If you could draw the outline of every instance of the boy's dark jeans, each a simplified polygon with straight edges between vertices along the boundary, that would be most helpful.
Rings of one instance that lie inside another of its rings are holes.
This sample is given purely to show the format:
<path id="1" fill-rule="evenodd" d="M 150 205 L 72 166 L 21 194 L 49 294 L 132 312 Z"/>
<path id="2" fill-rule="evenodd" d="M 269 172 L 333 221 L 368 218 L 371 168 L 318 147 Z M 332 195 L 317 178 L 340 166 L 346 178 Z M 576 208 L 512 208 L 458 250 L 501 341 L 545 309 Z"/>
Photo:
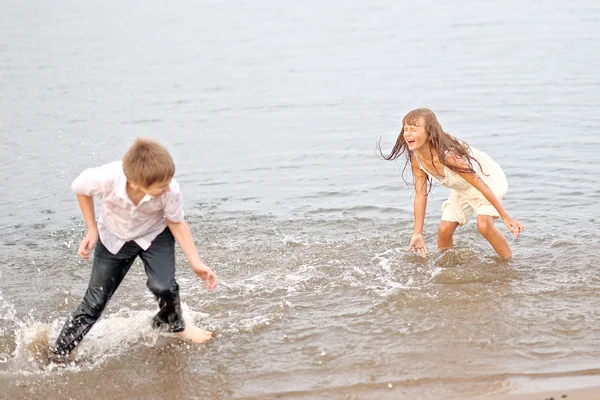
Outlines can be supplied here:
<path id="1" fill-rule="evenodd" d="M 148 279 L 147 286 L 158 300 L 159 310 L 153 319 L 153 327 L 166 326 L 170 332 L 178 332 L 184 330 L 185 325 L 181 315 L 178 284 L 175 279 L 175 242 L 172 233 L 167 228 L 155 238 L 149 248 L 145 251 L 133 241 L 126 242 L 117 255 L 111 254 L 99 240 L 95 248 L 91 277 L 88 288 L 82 302 L 66 322 L 57 339 L 53 352 L 58 355 L 67 355 L 75 348 L 99 318 L 105 307 L 138 255 L 142 259 Z"/>

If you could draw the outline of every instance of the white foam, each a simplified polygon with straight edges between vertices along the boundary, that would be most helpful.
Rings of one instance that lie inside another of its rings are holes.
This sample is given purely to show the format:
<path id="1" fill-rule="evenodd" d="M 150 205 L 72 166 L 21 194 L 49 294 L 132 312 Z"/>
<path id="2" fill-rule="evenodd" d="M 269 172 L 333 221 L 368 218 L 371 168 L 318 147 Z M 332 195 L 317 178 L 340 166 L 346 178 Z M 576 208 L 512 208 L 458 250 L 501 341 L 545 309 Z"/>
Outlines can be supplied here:
<path id="1" fill-rule="evenodd" d="M 68 369 L 91 368 L 100 364 L 110 358 L 116 357 L 130 350 L 131 346 L 154 346 L 161 335 L 172 335 L 152 328 L 151 321 L 157 310 L 141 310 L 121 309 L 109 315 L 103 315 L 84 338 L 76 351 L 75 362 L 67 366 Z M 56 370 L 57 366 L 53 364 L 40 368 L 47 361 L 47 353 L 61 330 L 66 318 L 57 319 L 49 323 L 37 321 L 29 317 L 25 320 L 21 321 L 14 317 L 17 328 L 14 333 L 16 346 L 11 359 L 11 367 L 12 373 L 17 372 L 21 374 L 41 373 Z M 184 319 L 189 323 L 195 324 L 199 321 L 207 317 L 207 314 L 193 311 L 183 302 L 182 309 Z M 80 364 L 76 360 L 85 360 L 84 364 Z"/>
<path id="2" fill-rule="evenodd" d="M 13 304 L 8 302 L 9 301 L 5 301 L 1 293 L 0 294 L 0 319 L 10 321 L 15 321 L 16 319 L 16 313 L 15 308 Z"/>

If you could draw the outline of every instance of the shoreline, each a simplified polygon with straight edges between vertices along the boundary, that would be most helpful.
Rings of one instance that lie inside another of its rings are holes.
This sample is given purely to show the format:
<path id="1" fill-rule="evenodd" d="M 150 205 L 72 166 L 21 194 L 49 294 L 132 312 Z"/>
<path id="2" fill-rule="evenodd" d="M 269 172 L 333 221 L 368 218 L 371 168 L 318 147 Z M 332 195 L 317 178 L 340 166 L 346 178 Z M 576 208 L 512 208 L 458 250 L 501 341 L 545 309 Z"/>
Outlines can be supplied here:
<path id="1" fill-rule="evenodd" d="M 600 400 L 600 386 L 595 386 L 593 387 L 589 387 L 573 389 L 556 390 L 540 392 L 518 393 L 486 397 L 478 398 L 481 400 L 560 400 L 564 399 L 569 400 Z"/>

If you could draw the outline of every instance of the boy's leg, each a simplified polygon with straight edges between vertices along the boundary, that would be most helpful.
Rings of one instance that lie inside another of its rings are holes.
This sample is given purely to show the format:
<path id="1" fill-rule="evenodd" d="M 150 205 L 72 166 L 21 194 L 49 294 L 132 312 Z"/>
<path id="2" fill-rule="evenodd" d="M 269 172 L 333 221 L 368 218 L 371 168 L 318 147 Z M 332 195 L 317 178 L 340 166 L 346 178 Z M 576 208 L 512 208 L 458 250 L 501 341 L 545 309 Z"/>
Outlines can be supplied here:
<path id="1" fill-rule="evenodd" d="M 503 234 L 495 227 L 494 217 L 487 215 L 480 215 L 477 216 L 477 226 L 480 233 L 492 246 L 499 256 L 506 258 L 511 258 L 512 254 L 507 240 Z"/>
<path id="2" fill-rule="evenodd" d="M 99 240 L 95 249 L 90 281 L 85 295 L 81 303 L 68 319 L 57 339 L 53 350 L 54 354 L 62 356 L 68 355 L 79 343 L 99 318 L 107 303 L 128 271 L 141 249 L 138 245 L 132 242 L 126 243 L 116 256 L 110 253 Z"/>
<path id="3" fill-rule="evenodd" d="M 173 236 L 167 227 L 163 232 L 156 237 L 148 249 L 140 254 L 148 278 L 147 282 L 147 286 L 158 300 L 159 310 L 152 320 L 155 327 L 168 327 L 169 332 L 179 332 L 184 330 L 185 324 L 181 314 L 181 309 L 179 295 L 179 287 L 175 279 L 175 241 Z"/>
<path id="4" fill-rule="evenodd" d="M 147 286 L 158 300 L 159 310 L 153 319 L 153 326 L 158 327 L 166 327 L 170 332 L 174 332 L 183 338 L 196 343 L 202 343 L 210 339 L 212 333 L 190 325 L 186 325 L 182 317 L 179 294 L 179 287 L 175 279 L 175 240 L 170 230 L 166 228 L 152 243 L 148 249 L 140 254 L 148 277 Z"/>

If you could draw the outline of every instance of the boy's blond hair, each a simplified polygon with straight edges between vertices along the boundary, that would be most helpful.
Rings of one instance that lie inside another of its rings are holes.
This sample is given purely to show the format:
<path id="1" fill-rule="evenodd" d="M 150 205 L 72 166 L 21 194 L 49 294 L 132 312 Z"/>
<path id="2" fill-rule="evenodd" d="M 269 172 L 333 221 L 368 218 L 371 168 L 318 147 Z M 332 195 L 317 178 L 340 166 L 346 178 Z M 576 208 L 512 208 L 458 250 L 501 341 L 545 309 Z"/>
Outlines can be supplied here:
<path id="1" fill-rule="evenodd" d="M 175 170 L 175 166 L 173 160 L 166 147 L 156 141 L 143 138 L 137 138 L 122 159 L 124 173 L 128 180 L 146 188 L 150 187 L 154 184 L 168 181 L 174 176 Z"/>

